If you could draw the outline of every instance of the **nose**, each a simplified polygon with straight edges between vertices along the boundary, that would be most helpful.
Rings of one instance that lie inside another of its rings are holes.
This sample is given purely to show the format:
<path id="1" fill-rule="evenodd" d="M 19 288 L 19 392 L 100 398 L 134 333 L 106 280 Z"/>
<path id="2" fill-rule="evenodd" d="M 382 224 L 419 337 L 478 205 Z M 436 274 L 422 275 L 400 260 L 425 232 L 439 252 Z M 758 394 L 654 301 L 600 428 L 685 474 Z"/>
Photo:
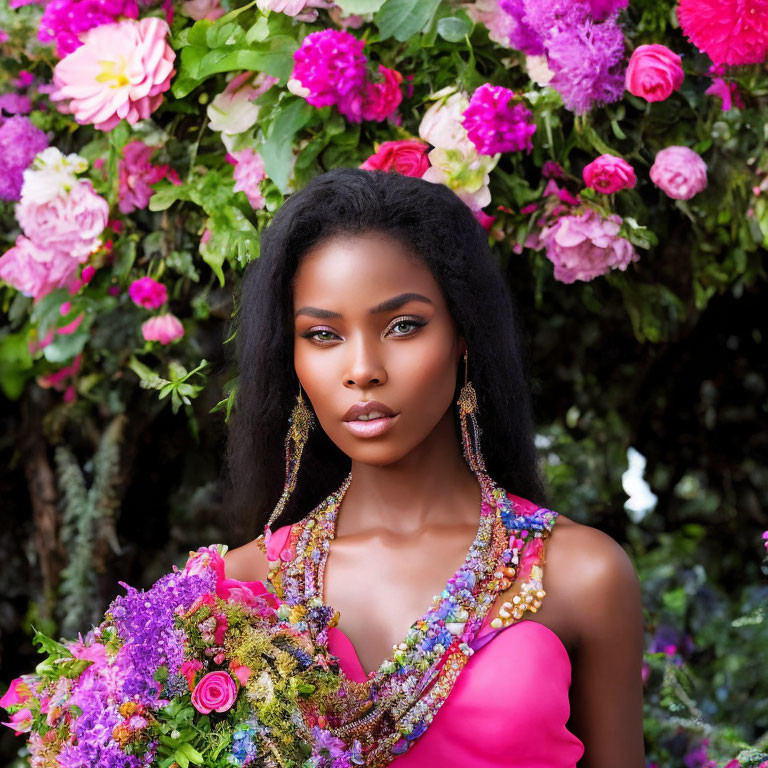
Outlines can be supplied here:
<path id="1" fill-rule="evenodd" d="M 380 385 L 386 382 L 387 378 L 386 368 L 380 352 L 380 348 L 376 341 L 370 341 L 361 337 L 348 345 L 349 353 L 346 363 L 346 369 L 344 375 L 344 385 L 348 388 L 363 388 L 376 385 Z"/>

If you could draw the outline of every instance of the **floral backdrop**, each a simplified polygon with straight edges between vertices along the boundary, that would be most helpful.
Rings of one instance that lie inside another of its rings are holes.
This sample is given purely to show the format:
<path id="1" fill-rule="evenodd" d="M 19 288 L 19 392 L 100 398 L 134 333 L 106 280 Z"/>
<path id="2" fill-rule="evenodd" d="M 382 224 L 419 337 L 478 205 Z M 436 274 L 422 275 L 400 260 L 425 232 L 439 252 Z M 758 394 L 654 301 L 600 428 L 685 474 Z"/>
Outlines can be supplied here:
<path id="1" fill-rule="evenodd" d="M 766 475 L 765 247 L 768 242 L 768 2 L 764 0 L 442 0 L 176 0 L 0 0 L 0 380 L 6 473 L 2 482 L 3 680 L 35 663 L 32 626 L 71 635 L 89 628 L 118 589 L 117 574 L 147 583 L 187 548 L 227 536 L 217 494 L 222 438 L 238 387 L 228 359 L 236 286 L 246 264 L 259 257 L 259 235 L 286 196 L 317 174 L 338 166 L 393 170 L 451 187 L 484 227 L 518 301 L 529 340 L 542 462 L 561 512 L 609 531 L 630 551 L 645 589 L 647 639 L 644 669 L 647 765 L 704 768 L 768 765 L 768 681 L 759 678 L 766 645 L 768 486 Z M 9 760 L 27 761 L 9 731 L 1 742 Z"/>

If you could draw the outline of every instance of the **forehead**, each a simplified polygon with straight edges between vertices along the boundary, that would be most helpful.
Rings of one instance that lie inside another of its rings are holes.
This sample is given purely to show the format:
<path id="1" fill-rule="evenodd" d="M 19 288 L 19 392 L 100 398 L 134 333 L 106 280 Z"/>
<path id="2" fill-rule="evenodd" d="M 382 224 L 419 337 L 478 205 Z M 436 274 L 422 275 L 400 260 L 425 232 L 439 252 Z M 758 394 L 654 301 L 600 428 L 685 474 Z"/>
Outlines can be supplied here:
<path id="1" fill-rule="evenodd" d="M 442 302 L 442 293 L 439 285 L 425 263 L 397 240 L 379 232 L 340 236 L 319 243 L 303 255 L 293 280 L 293 292 L 294 304 L 310 300 L 317 301 L 373 304 L 396 293 L 415 290 L 438 302 Z"/>

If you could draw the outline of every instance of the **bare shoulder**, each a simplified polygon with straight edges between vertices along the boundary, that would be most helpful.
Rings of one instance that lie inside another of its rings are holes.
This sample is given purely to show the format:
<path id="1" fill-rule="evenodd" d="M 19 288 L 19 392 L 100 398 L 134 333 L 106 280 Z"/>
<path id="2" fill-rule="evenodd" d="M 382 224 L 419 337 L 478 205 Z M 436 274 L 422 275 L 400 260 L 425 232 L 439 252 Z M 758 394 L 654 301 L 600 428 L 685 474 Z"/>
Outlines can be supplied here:
<path id="1" fill-rule="evenodd" d="M 642 600 L 640 583 L 632 560 L 624 548 L 612 537 L 596 528 L 576 522 L 563 515 L 559 515 L 545 548 L 545 577 L 548 581 L 547 593 L 556 599 L 575 636 L 581 640 L 595 634 L 611 634 L 619 627 L 633 631 L 642 630 Z"/>
<path id="2" fill-rule="evenodd" d="M 227 552 L 224 558 L 226 577 L 242 581 L 266 581 L 269 569 L 266 556 L 259 546 L 258 541 L 255 539 L 250 542 Z"/>

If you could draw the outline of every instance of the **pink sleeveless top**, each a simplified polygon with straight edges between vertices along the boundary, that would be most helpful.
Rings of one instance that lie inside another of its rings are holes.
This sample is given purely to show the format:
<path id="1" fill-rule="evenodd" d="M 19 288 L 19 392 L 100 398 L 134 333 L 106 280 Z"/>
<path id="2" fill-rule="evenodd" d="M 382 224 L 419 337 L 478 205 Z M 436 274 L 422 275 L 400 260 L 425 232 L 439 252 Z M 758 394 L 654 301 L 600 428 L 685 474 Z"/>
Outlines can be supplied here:
<path id="1" fill-rule="evenodd" d="M 490 609 L 473 643 L 475 651 L 458 677 L 449 695 L 425 733 L 417 739 L 406 753 L 393 759 L 398 768 L 513 768 L 575 768 L 584 751 L 583 743 L 565 727 L 570 713 L 568 693 L 571 682 L 571 663 L 565 646 L 553 630 L 536 621 L 521 620 L 507 627 L 495 629 L 490 626 Z M 366 675 L 350 639 L 336 626 L 328 634 L 328 650 L 338 658 L 341 669 L 352 681 L 364 682 Z M 273 532 L 267 550 L 268 559 L 277 561 L 289 536 L 291 525 L 285 525 Z M 521 497 L 510 494 L 516 505 L 535 511 L 539 506 Z"/>

